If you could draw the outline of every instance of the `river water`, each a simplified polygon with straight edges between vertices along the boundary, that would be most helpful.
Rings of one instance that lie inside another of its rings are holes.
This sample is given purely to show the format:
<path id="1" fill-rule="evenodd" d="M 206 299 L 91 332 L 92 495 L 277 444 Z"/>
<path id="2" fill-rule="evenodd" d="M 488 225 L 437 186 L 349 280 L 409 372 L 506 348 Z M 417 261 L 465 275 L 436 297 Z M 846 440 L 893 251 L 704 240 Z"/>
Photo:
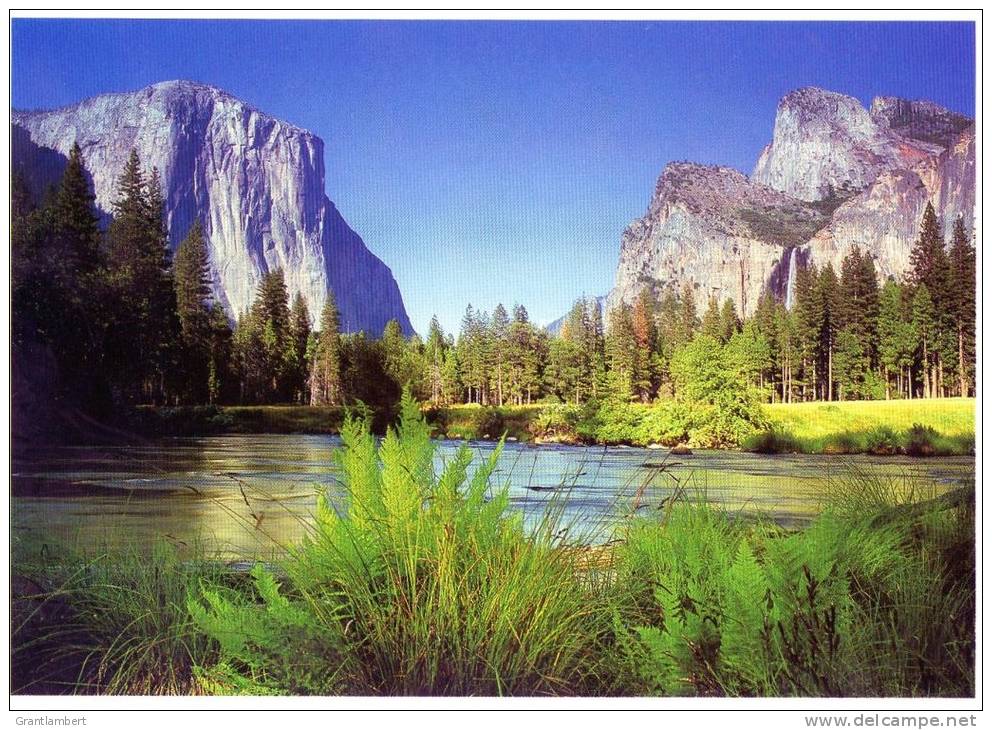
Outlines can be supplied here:
<path id="1" fill-rule="evenodd" d="M 34 550 L 46 544 L 68 544 L 87 550 L 149 544 L 162 540 L 225 557 L 263 558 L 278 556 L 310 529 L 317 494 L 324 491 L 340 504 L 343 491 L 331 455 L 340 442 L 336 437 L 313 435 L 228 435 L 212 437 L 165 439 L 134 447 L 57 447 L 24 454 L 13 462 L 11 522 L 15 547 Z M 834 480 L 849 478 L 855 472 L 919 484 L 938 492 L 975 481 L 975 460 L 968 456 L 926 460 L 898 457 L 801 455 L 759 455 L 728 451 L 699 451 L 679 457 L 665 451 L 622 447 L 538 446 L 507 443 L 493 485 L 509 484 L 510 503 L 534 523 L 553 500 L 562 511 L 562 523 L 576 539 L 597 541 L 611 538 L 613 528 L 634 513 L 646 516 L 657 515 L 665 500 L 678 489 L 736 511 L 761 513 L 786 526 L 805 523 L 819 510 Z M 438 467 L 451 458 L 462 442 L 441 441 L 437 453 Z M 495 447 L 490 442 L 468 443 L 479 464 Z"/>

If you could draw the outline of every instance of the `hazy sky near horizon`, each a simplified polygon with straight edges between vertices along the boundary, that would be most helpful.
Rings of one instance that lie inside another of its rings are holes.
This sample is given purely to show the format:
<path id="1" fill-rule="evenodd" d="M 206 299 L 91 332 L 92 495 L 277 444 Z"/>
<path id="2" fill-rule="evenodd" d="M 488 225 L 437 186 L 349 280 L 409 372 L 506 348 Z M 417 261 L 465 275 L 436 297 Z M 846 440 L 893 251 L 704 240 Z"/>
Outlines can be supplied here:
<path id="1" fill-rule="evenodd" d="M 498 302 L 525 304 L 536 322 L 544 324 L 564 313 L 577 296 L 605 294 L 611 289 L 623 227 L 644 213 L 661 170 L 671 159 L 728 165 L 747 173 L 771 136 L 777 101 L 791 89 L 812 84 L 855 96 L 867 105 L 876 94 L 929 99 L 971 117 L 975 112 L 975 31 L 973 23 L 703 22 L 550 22 L 33 20 L 13 19 L 11 104 L 20 109 L 57 107 L 105 92 L 133 90 L 162 80 L 183 78 L 216 85 L 267 113 L 311 130 L 325 141 L 326 192 L 352 226 L 395 273 L 413 326 L 423 334 L 434 312 L 447 330 L 457 329 L 466 304 L 491 311 Z"/>

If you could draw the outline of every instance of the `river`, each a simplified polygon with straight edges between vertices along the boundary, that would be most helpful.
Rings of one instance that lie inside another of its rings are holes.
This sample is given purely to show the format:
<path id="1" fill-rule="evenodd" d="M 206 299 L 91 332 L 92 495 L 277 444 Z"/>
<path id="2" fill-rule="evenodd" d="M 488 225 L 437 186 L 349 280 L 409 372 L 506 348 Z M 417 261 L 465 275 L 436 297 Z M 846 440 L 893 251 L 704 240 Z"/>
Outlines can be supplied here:
<path id="1" fill-rule="evenodd" d="M 88 550 L 129 545 L 146 546 L 163 539 L 184 548 L 226 557 L 275 558 L 309 530 L 317 493 L 324 490 L 340 504 L 342 491 L 331 453 L 341 442 L 334 436 L 285 435 L 228 435 L 207 437 L 163 439 L 136 447 L 58 447 L 30 452 L 13 461 L 11 522 L 15 548 L 34 550 L 60 542 Z M 562 508 L 562 523 L 576 539 L 598 541 L 611 538 L 611 529 L 634 512 L 650 517 L 678 487 L 737 512 L 762 513 L 783 525 L 801 525 L 819 510 L 833 480 L 846 478 L 854 471 L 923 484 L 938 492 L 975 481 L 975 460 L 969 456 L 925 460 L 899 457 L 801 455 L 760 455 L 729 451 L 698 451 L 686 456 L 669 455 L 667 451 L 622 447 L 538 446 L 510 443 L 503 450 L 494 484 L 509 484 L 511 504 L 533 523 L 553 499 Z M 451 457 L 462 442 L 441 441 L 437 453 L 438 466 Z M 469 443 L 478 463 L 495 448 L 491 442 Z"/>

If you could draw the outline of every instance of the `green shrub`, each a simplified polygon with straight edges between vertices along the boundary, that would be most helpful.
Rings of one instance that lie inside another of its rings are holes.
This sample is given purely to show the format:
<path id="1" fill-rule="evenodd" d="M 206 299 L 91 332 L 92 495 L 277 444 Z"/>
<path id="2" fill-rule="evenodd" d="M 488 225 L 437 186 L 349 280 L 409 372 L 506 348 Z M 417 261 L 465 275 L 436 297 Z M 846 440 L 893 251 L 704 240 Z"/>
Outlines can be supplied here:
<path id="1" fill-rule="evenodd" d="M 536 438 L 547 441 L 554 441 L 570 443 L 579 439 L 578 426 L 581 416 L 580 408 L 576 406 L 563 404 L 554 404 L 543 407 L 531 423 L 529 429 L 531 435 Z"/>
<path id="2" fill-rule="evenodd" d="M 835 455 L 844 455 L 862 453 L 865 449 L 863 444 L 856 433 L 842 432 L 828 436 L 823 442 L 820 452 L 824 454 Z"/>
<path id="3" fill-rule="evenodd" d="M 886 456 L 898 454 L 902 451 L 901 439 L 894 429 L 886 426 L 879 426 L 866 433 L 864 437 L 863 450 L 867 453 L 875 455 Z"/>
<path id="4" fill-rule="evenodd" d="M 685 442 L 689 440 L 687 410 L 684 405 L 673 402 L 659 402 L 646 409 L 635 432 L 635 439 L 637 444 L 644 445 L 657 443 L 667 446 L 674 446 Z"/>
<path id="5" fill-rule="evenodd" d="M 598 417 L 598 426 L 596 432 L 596 441 L 605 444 L 622 444 L 637 443 L 637 435 L 646 409 L 631 404 L 615 401 L 607 401 L 599 408 Z"/>
<path id="6" fill-rule="evenodd" d="M 796 438 L 782 429 L 774 427 L 751 434 L 742 442 L 742 450 L 751 452 L 765 454 L 800 453 L 804 450 Z"/>
<path id="7" fill-rule="evenodd" d="M 618 554 L 618 580 L 631 591 L 630 615 L 623 621 L 636 627 L 623 643 L 630 661 L 640 666 L 646 690 L 659 694 L 849 696 L 908 695 L 966 695 L 973 692 L 973 556 L 956 557 L 972 542 L 967 512 L 929 511 L 912 524 L 895 519 L 884 524 L 872 523 L 873 513 L 845 516 L 828 511 L 805 530 L 788 534 L 771 527 L 738 522 L 706 504 L 676 503 L 661 522 L 636 520 Z M 964 625 L 948 625 L 941 612 Z"/>
<path id="8" fill-rule="evenodd" d="M 605 647 L 613 626 L 598 577 L 577 567 L 575 553 L 562 544 L 554 511 L 534 530 L 525 531 L 521 513 L 510 509 L 507 488 L 490 489 L 500 448 L 469 477 L 472 453 L 465 447 L 437 474 L 434 467 L 435 445 L 415 403 L 404 396 L 400 423 L 379 446 L 363 422 L 349 419 L 342 430 L 343 446 L 336 457 L 349 500 L 347 510 L 339 514 L 327 500 L 320 500 L 315 531 L 285 562 L 286 581 L 281 591 L 267 572 L 255 572 L 264 603 L 254 606 L 210 592 L 190 603 L 198 624 L 221 644 L 221 663 L 216 669 L 204 668 L 204 677 L 217 689 L 275 692 L 344 692 L 364 694 L 501 695 L 581 694 L 605 692 L 615 670 Z"/>
<path id="9" fill-rule="evenodd" d="M 926 457 L 942 455 L 940 447 L 941 439 L 940 434 L 932 427 L 919 424 L 915 424 L 907 431 L 905 451 L 909 456 Z"/>

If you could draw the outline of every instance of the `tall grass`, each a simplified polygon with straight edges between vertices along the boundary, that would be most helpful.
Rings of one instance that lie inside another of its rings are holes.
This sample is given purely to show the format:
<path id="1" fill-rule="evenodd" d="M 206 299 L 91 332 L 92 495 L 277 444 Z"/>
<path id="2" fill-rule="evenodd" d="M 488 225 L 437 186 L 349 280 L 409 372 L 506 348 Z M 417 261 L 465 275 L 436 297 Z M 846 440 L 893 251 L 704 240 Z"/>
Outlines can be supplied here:
<path id="1" fill-rule="evenodd" d="M 132 550 L 108 552 L 95 556 L 68 554 L 42 557 L 32 564 L 21 562 L 17 567 L 21 580 L 38 588 L 19 597 L 12 625 L 14 666 L 21 669 L 14 691 L 25 693 L 87 693 L 157 695 L 198 694 L 201 688 L 193 672 L 196 666 L 213 662 L 217 645 L 196 626 L 186 608 L 188 593 L 206 583 L 219 586 L 232 580 L 216 563 L 203 560 L 184 562 L 174 547 L 160 542 L 147 551 Z"/>
<path id="2" fill-rule="evenodd" d="M 203 678 L 217 691 L 386 694 L 491 695 L 599 694 L 610 689 L 612 668 L 605 652 L 613 624 L 604 580 L 577 568 L 576 552 L 563 543 L 558 518 L 552 511 L 537 528 L 525 532 L 521 514 L 510 509 L 507 489 L 491 486 L 499 449 L 470 475 L 472 453 L 465 447 L 437 474 L 434 468 L 434 443 L 415 403 L 405 397 L 399 425 L 378 445 L 363 422 L 349 419 L 343 427 L 339 464 L 350 503 L 340 513 L 325 500 L 318 507 L 316 531 L 283 563 L 287 578 L 281 586 L 269 572 L 257 570 L 254 577 L 263 605 L 231 600 L 212 590 L 190 601 L 190 610 L 200 627 L 222 645 L 221 664 L 203 670 Z"/>

